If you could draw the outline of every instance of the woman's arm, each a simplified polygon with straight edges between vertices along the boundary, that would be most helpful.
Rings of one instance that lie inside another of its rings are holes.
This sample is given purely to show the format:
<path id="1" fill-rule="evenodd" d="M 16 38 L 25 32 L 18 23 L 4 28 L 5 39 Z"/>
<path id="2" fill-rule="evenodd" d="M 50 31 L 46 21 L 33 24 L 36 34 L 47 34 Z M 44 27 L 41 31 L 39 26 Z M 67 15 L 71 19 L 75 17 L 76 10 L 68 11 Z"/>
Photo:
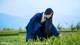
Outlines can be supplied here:
<path id="1" fill-rule="evenodd" d="M 60 33 L 58 31 L 54 25 L 52 25 L 52 31 L 54 36 L 58 37 Z"/>
<path id="2" fill-rule="evenodd" d="M 35 20 L 37 20 L 40 14 L 41 13 L 38 13 L 34 15 L 30 20 L 27 26 L 27 31 L 32 32 L 30 33 L 35 33 L 32 31 L 36 31 L 36 29 L 41 25 Z"/>

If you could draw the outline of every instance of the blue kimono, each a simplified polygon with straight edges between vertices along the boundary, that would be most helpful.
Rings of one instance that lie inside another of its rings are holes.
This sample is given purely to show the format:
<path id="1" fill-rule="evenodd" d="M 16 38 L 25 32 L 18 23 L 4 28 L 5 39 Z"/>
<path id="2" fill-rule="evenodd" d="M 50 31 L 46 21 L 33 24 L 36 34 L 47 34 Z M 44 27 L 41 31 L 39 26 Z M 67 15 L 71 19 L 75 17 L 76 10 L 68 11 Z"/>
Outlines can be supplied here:
<path id="1" fill-rule="evenodd" d="M 41 26 L 42 13 L 38 13 L 34 15 L 30 20 L 26 28 L 27 32 L 26 39 L 27 42 L 28 40 L 33 38 L 36 32 Z M 52 25 L 52 35 L 56 36 L 56 38 L 59 34 L 59 33 L 53 24 Z"/>

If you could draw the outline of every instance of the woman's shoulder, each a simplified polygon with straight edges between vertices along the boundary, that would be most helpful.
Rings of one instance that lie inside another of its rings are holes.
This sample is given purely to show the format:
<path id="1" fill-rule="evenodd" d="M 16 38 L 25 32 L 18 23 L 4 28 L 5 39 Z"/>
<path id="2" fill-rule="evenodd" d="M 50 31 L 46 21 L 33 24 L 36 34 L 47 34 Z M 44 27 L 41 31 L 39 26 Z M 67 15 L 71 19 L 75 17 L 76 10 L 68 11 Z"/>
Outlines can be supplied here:
<path id="1" fill-rule="evenodd" d="M 40 16 L 44 13 L 37 13 L 34 15 L 39 16 Z"/>

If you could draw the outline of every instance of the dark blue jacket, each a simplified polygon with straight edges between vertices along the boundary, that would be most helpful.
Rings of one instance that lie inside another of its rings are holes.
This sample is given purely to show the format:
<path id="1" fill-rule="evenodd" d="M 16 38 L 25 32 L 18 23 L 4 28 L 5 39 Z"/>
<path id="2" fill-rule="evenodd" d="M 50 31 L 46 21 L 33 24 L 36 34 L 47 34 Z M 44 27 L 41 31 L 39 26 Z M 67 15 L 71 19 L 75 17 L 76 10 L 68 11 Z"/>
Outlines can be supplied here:
<path id="1" fill-rule="evenodd" d="M 42 17 L 42 13 L 38 13 L 34 15 L 30 20 L 26 28 L 27 32 L 26 41 L 28 41 L 28 39 L 32 39 L 36 31 L 40 28 L 41 24 L 40 22 L 41 22 Z M 52 34 L 57 37 L 59 34 L 59 33 L 55 27 L 56 26 L 52 25 Z"/>

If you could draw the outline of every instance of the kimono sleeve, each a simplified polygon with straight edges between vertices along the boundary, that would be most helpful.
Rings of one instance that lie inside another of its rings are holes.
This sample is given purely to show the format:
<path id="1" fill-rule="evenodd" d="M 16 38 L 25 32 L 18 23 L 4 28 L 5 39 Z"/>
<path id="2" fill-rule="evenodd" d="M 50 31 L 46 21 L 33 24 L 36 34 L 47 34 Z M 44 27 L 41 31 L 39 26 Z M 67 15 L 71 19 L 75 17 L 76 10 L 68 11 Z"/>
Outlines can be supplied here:
<path id="1" fill-rule="evenodd" d="M 52 32 L 54 36 L 58 37 L 60 33 L 58 31 L 54 25 L 52 25 Z"/>
<path id="2" fill-rule="evenodd" d="M 39 13 L 35 14 L 30 20 L 30 23 L 29 21 L 27 28 L 29 29 L 26 31 L 30 31 L 29 32 L 34 34 L 35 32 L 33 31 L 35 31 L 40 27 L 40 23 L 36 22 L 36 20 L 39 16 Z"/>

